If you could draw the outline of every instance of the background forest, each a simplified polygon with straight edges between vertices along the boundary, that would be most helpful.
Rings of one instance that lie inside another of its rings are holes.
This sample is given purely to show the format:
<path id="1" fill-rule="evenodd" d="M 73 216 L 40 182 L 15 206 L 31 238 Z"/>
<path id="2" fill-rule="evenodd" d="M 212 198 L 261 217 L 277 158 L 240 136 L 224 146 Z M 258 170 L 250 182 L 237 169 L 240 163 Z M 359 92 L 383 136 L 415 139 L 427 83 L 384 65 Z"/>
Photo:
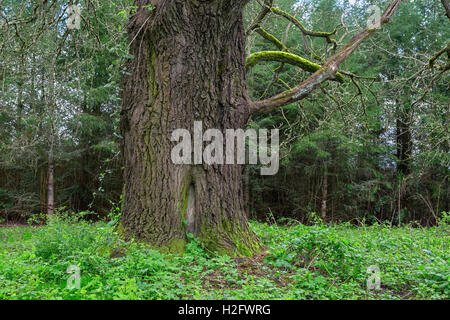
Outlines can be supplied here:
<path id="1" fill-rule="evenodd" d="M 128 53 L 127 22 L 136 9 L 132 0 L 0 0 L 0 299 L 402 299 L 448 299 L 450 295 L 449 135 L 450 83 L 450 13 L 444 9 L 445 0 L 405 0 L 389 23 L 362 44 L 338 69 L 345 82 L 327 81 L 305 99 L 266 114 L 253 115 L 248 124 L 253 128 L 280 129 L 280 170 L 276 176 L 261 176 L 258 165 L 245 167 L 244 185 L 250 227 L 264 247 L 253 257 L 212 253 L 194 234 L 188 234 L 184 252 L 172 252 L 124 237 L 117 232 L 121 213 L 124 173 L 119 125 L 121 105 L 121 79 L 130 72 L 124 66 L 135 58 Z M 294 54 L 320 64 L 345 45 L 354 34 L 367 27 L 370 4 L 385 8 L 387 0 L 276 0 L 263 22 L 255 20 L 268 0 L 252 0 L 245 9 L 248 91 L 254 101 L 273 96 L 299 83 L 310 75 L 285 61 L 267 62 L 258 52 L 276 50 Z M 79 4 L 81 9 L 80 28 L 68 28 L 70 4 Z M 326 36 L 304 36 L 312 30 L 333 33 Z M 71 272 L 78 270 L 79 284 L 73 287 Z M 376 287 L 372 281 L 377 275 L 380 280 Z"/>
<path id="2" fill-rule="evenodd" d="M 261 220 L 287 218 L 307 224 L 319 218 L 327 222 L 345 221 L 370 223 L 385 221 L 398 224 L 415 221 L 423 225 L 435 225 L 442 212 L 449 211 L 450 190 L 448 176 L 450 166 L 448 124 L 449 104 L 449 73 L 444 73 L 448 54 L 442 54 L 430 64 L 428 60 L 445 47 L 450 37 L 450 28 L 440 1 L 414 0 L 404 4 L 388 26 L 364 43 L 344 64 L 346 83 L 328 83 L 304 100 L 267 114 L 253 117 L 249 126 L 257 128 L 279 128 L 281 132 L 281 166 L 277 176 L 261 177 L 256 166 L 246 167 L 246 185 L 249 217 Z M 120 107 L 120 78 L 125 71 L 124 62 L 129 58 L 126 31 L 127 20 L 133 9 L 131 0 L 81 1 L 82 17 L 79 30 L 67 28 L 67 1 L 43 1 L 43 6 L 34 6 L 38 1 L 3 0 L 0 9 L 0 216 L 1 222 L 26 222 L 53 207 L 88 213 L 88 217 L 105 217 L 120 200 L 122 189 L 122 164 L 118 126 Z M 278 37 L 281 49 L 320 63 L 334 52 L 334 44 L 342 45 L 357 31 L 365 27 L 369 14 L 366 10 L 369 4 L 384 5 L 383 1 L 309 0 L 279 0 L 276 7 L 289 12 L 311 30 L 336 31 L 331 42 L 323 38 L 307 37 L 291 22 L 276 14 L 269 15 L 260 26 L 248 35 L 248 53 L 278 49 L 263 33 Z M 297 83 L 306 76 L 302 70 L 289 64 L 268 62 L 255 65 L 248 73 L 248 87 L 253 99 L 269 97 Z M 250 26 L 260 9 L 259 1 L 253 1 L 246 8 L 246 24 Z M 54 190 L 54 203 L 49 204 L 48 189 Z"/>

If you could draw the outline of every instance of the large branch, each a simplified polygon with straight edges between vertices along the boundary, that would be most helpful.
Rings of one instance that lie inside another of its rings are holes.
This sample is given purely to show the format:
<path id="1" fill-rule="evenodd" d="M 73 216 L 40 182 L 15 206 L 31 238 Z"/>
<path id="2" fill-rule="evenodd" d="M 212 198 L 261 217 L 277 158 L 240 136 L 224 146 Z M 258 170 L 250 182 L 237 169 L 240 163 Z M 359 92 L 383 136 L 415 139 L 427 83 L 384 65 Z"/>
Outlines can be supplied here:
<path id="1" fill-rule="evenodd" d="M 368 28 L 353 37 L 342 49 L 326 61 L 324 65 L 317 71 L 313 74 L 305 81 L 291 89 L 268 99 L 250 103 L 250 113 L 261 113 L 270 111 L 274 109 L 303 99 L 306 97 L 321 84 L 326 81 L 332 79 L 336 79 L 339 66 L 343 63 L 360 44 L 372 34 L 376 31 L 376 28 Z M 391 2 L 378 22 L 380 26 L 387 24 L 398 8 L 402 1 L 403 0 L 392 0 Z"/>
<path id="2" fill-rule="evenodd" d="M 321 66 L 297 55 L 288 52 L 276 51 L 264 51 L 251 54 L 249 58 L 247 58 L 246 65 L 247 70 L 255 65 L 261 61 L 274 61 L 283 63 L 287 63 L 298 67 L 308 72 L 313 73 L 321 69 Z M 345 82 L 343 77 L 340 73 L 336 73 L 336 80 L 340 82 Z"/>

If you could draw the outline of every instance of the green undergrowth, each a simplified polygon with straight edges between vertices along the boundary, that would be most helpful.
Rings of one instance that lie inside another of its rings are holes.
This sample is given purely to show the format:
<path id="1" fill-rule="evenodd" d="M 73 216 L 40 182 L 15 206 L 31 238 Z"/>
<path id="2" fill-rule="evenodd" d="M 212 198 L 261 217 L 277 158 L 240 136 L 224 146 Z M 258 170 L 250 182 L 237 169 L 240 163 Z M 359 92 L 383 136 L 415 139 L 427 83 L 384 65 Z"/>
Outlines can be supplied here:
<path id="1" fill-rule="evenodd" d="M 79 218 L 65 215 L 51 218 L 44 227 L 29 227 L 0 228 L 0 299 L 446 299 L 450 298 L 450 226 L 444 222 L 434 228 L 421 228 L 408 226 L 398 227 L 379 225 L 356 227 L 349 224 L 332 225 L 318 224 L 311 226 L 291 223 L 286 225 L 251 222 L 251 226 L 267 247 L 266 251 L 253 258 L 234 258 L 226 256 L 213 256 L 195 239 L 188 243 L 184 255 L 164 254 L 132 241 L 126 243 L 114 233 L 112 225 L 105 222 L 89 223 Z M 80 289 L 67 289 L 68 270 L 71 265 L 78 266 L 81 272 Z M 370 265 L 380 269 L 380 290 L 367 290 L 367 280 L 371 275 L 366 271 Z"/>

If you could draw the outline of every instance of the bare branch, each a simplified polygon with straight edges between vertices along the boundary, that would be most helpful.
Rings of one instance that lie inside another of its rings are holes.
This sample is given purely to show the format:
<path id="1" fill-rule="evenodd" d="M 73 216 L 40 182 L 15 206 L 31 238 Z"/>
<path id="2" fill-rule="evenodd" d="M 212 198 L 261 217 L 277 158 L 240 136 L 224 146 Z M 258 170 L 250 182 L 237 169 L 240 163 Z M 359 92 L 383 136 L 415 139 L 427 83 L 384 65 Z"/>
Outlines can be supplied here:
<path id="1" fill-rule="evenodd" d="M 271 34 L 269 33 L 264 29 L 260 27 L 256 29 L 256 32 L 262 36 L 264 38 L 272 43 L 277 47 L 280 49 L 278 50 L 287 51 L 287 52 L 289 51 L 286 47 L 281 41 Z"/>

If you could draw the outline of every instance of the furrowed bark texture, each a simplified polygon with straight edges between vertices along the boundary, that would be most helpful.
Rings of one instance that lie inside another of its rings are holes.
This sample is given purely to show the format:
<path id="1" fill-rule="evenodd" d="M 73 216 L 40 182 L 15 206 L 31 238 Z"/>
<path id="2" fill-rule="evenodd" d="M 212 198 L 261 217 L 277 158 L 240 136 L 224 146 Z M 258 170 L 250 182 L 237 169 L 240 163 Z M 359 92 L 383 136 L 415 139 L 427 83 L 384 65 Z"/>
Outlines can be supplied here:
<path id="1" fill-rule="evenodd" d="M 160 248 L 166 248 L 170 251 L 182 252 L 187 239 L 187 233 L 193 233 L 209 250 L 234 255 L 252 255 L 261 249 L 261 244 L 247 224 L 243 202 L 242 167 L 235 165 L 174 165 L 171 159 L 171 150 L 178 143 L 170 141 L 173 130 L 182 128 L 189 130 L 193 138 L 194 121 L 203 121 L 203 132 L 211 128 L 222 130 L 244 128 L 249 116 L 249 100 L 246 91 L 244 27 L 241 10 L 247 1 L 229 1 L 161 0 L 152 11 L 141 7 L 149 1 L 137 1 L 136 5 L 141 6 L 129 23 L 130 52 L 135 56 L 129 63 L 127 71 L 132 74 L 124 77 L 123 90 L 123 105 L 121 115 L 121 127 L 125 165 L 124 179 L 126 183 L 120 230 L 125 236 L 137 238 Z"/>

